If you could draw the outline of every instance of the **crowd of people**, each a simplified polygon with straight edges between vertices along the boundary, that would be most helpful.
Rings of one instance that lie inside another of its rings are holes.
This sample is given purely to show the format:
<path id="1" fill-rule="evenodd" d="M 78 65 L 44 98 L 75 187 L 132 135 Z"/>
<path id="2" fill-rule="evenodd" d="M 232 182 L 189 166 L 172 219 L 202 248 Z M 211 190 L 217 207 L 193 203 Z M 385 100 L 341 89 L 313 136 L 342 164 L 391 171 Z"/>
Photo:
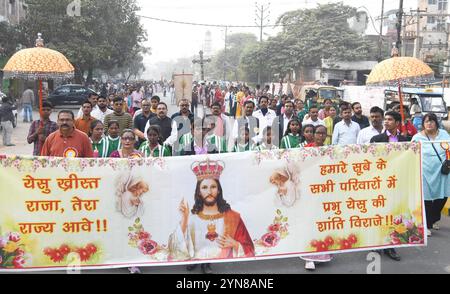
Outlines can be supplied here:
<path id="1" fill-rule="evenodd" d="M 290 95 L 272 95 L 269 85 L 262 89 L 258 86 L 253 90 L 244 85 L 230 86 L 225 90 L 217 83 L 197 83 L 193 88 L 192 101 L 185 99 L 178 101 L 179 111 L 170 115 L 167 104 L 162 101 L 149 86 L 132 86 L 125 96 L 118 91 L 92 95 L 82 105 L 77 115 L 69 110 L 59 111 L 57 123 L 50 120 L 53 105 L 44 101 L 41 119 L 32 122 L 27 139 L 29 144 L 34 144 L 33 155 L 64 157 L 98 157 L 129 158 L 183 156 L 191 155 L 317 147 L 338 145 L 416 141 L 450 141 L 450 135 L 440 127 L 439 121 L 433 113 L 422 116 L 419 130 L 411 121 L 418 114 L 407 111 L 402 115 L 398 108 L 386 111 L 378 107 L 371 108 L 369 117 L 363 115 L 361 104 L 342 101 L 337 105 L 327 98 L 321 104 L 314 100 L 307 103 Z M 446 157 L 445 151 L 438 151 L 433 144 L 427 144 L 423 155 L 426 159 L 423 166 L 425 203 L 428 229 L 427 234 L 431 237 L 431 230 L 439 228 L 440 213 L 450 193 L 449 176 L 437 171 Z M 305 257 L 307 269 L 315 269 L 315 261 L 331 261 L 331 256 Z M 386 249 L 385 254 L 396 261 L 401 259 L 395 249 Z M 203 264 L 202 271 L 209 274 L 212 270 L 208 264 Z M 206 110 L 199 113 L 199 106 Z M 131 272 L 139 272 L 134 267 Z"/>

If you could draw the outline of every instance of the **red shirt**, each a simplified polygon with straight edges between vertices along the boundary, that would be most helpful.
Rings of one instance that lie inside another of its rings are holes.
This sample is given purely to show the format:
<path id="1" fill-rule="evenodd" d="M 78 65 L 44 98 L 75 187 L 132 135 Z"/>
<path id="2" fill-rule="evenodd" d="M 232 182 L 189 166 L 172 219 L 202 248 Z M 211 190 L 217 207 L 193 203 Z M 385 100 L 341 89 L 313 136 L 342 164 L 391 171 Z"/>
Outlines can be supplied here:
<path id="1" fill-rule="evenodd" d="M 311 143 L 310 143 L 304 146 L 305 147 L 317 147 L 315 142 Z"/>
<path id="2" fill-rule="evenodd" d="M 64 138 L 59 130 L 55 132 L 48 136 L 45 142 L 41 152 L 41 156 L 60 157 L 83 158 L 93 158 L 93 151 L 91 143 L 89 138 L 86 134 L 81 131 L 74 129 L 72 133 L 68 137 Z"/>
<path id="3" fill-rule="evenodd" d="M 412 137 L 417 134 L 417 130 L 414 126 L 410 121 L 407 121 L 405 126 L 405 124 L 404 123 L 401 127 L 401 131 L 399 131 L 403 134 L 404 134 L 406 130 L 407 133 L 407 136 L 410 137 Z"/>

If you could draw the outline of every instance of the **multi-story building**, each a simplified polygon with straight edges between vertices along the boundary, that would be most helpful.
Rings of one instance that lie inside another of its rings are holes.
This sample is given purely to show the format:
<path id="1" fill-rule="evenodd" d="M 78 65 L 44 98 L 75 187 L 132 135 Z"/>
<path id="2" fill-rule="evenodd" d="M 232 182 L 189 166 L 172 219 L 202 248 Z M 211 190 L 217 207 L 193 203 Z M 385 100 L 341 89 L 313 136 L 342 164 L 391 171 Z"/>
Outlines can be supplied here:
<path id="1" fill-rule="evenodd" d="M 13 25 L 19 24 L 21 19 L 26 15 L 28 7 L 24 0 L 0 0 L 0 22 L 5 21 Z"/>
<path id="2" fill-rule="evenodd" d="M 407 24 L 405 33 L 408 38 L 415 39 L 417 38 L 417 31 L 419 31 L 418 42 L 416 42 L 415 46 L 419 46 L 418 57 L 429 62 L 437 62 L 441 59 L 445 59 L 447 55 L 449 35 L 449 13 L 448 0 L 418 0 L 418 8 L 419 12 L 415 11 L 411 16 L 406 18 Z M 419 26 L 417 26 L 417 19 L 419 19 Z"/>

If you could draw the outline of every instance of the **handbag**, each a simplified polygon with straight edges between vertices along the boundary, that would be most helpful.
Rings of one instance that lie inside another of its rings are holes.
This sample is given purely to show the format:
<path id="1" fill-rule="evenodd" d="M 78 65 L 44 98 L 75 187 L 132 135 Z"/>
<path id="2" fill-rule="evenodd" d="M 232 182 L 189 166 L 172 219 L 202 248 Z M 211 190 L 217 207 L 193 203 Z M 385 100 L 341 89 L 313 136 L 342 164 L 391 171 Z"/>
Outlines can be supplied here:
<path id="1" fill-rule="evenodd" d="M 442 164 L 441 169 L 441 173 L 444 175 L 449 175 L 450 173 L 450 160 L 447 160 L 447 159 L 443 161 L 440 156 L 433 143 L 431 143 L 434 150 L 439 159 Z M 431 141 L 427 134 L 428 141 L 429 139 L 430 143 Z"/>

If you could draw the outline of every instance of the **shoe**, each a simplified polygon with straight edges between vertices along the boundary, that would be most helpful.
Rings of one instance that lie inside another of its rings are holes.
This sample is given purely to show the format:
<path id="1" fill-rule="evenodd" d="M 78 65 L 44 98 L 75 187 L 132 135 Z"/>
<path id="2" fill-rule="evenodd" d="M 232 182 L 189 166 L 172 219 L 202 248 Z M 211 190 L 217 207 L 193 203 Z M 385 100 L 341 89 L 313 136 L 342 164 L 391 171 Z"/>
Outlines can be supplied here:
<path id="1" fill-rule="evenodd" d="M 14 144 L 8 144 L 4 146 L 10 147 L 17 146 Z"/>
<path id="2" fill-rule="evenodd" d="M 385 249 L 384 252 L 388 257 L 396 261 L 400 261 L 401 259 L 401 258 L 395 250 L 396 249 Z"/>
<path id="3" fill-rule="evenodd" d="M 311 261 L 307 261 L 305 264 L 305 269 L 307 270 L 314 271 L 315 269 L 315 263 Z"/>
<path id="4" fill-rule="evenodd" d="M 427 229 L 427 237 L 431 237 L 432 235 L 432 234 L 431 230 Z"/>
<path id="5" fill-rule="evenodd" d="M 203 274 L 212 274 L 213 272 L 209 263 L 205 264 L 201 264 L 201 269 Z"/>
<path id="6" fill-rule="evenodd" d="M 189 264 L 191 265 L 187 265 L 186 268 L 187 271 L 192 271 L 197 268 L 198 264 Z"/>
<path id="7" fill-rule="evenodd" d="M 438 224 L 439 223 L 434 223 L 436 224 L 433 224 L 432 228 L 435 230 L 440 230 L 440 228 Z"/>
<path id="8" fill-rule="evenodd" d="M 137 267 L 132 267 L 128 268 L 128 269 L 131 274 L 141 274 L 141 272 L 139 268 Z"/>

